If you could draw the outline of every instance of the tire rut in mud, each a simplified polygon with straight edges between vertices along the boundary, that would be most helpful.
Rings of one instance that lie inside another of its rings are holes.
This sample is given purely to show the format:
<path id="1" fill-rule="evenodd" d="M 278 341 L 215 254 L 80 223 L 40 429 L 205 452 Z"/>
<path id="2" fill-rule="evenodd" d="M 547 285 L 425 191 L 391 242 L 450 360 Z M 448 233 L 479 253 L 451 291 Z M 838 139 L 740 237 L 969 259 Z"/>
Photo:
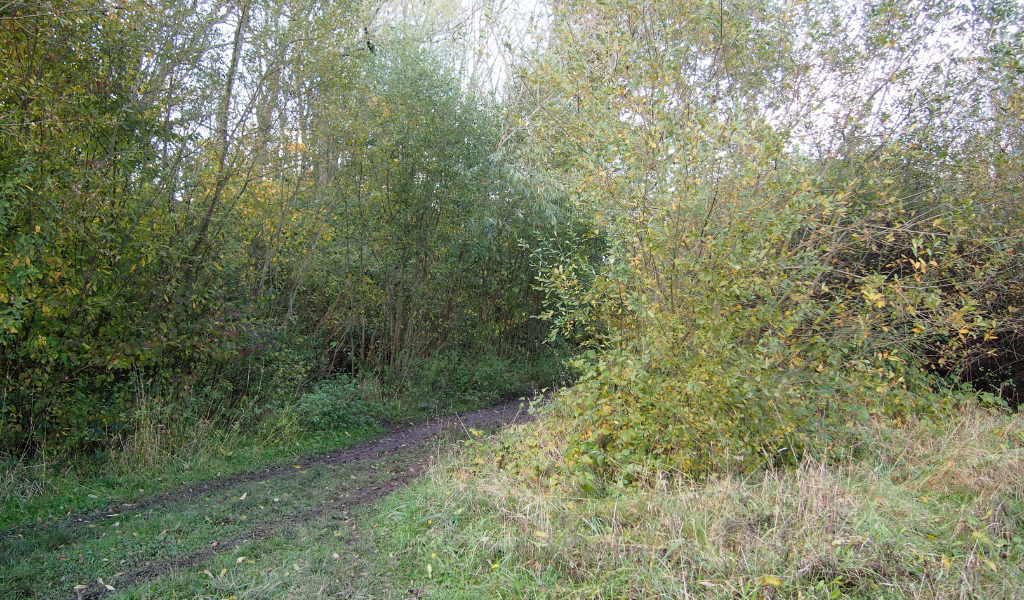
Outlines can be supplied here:
<path id="1" fill-rule="evenodd" d="M 251 473 L 219 479 L 202 485 L 172 490 L 133 504 L 115 504 L 89 514 L 93 518 L 101 518 L 123 507 L 130 507 L 132 511 L 157 508 L 181 501 L 187 501 L 241 484 L 258 483 L 294 473 L 295 464 L 306 470 L 311 467 L 361 462 L 421 448 L 432 439 L 456 428 L 483 428 L 521 423 L 531 419 L 518 400 L 474 412 L 436 419 L 426 423 L 394 429 L 380 439 L 343 450 L 309 457 L 303 460 Z M 364 504 L 388 495 L 423 473 L 426 465 L 412 454 L 400 471 L 392 473 L 391 477 L 340 495 L 320 505 L 310 506 L 282 518 L 272 525 L 256 524 L 246 532 L 218 541 L 217 546 L 180 556 L 168 558 L 156 563 L 138 565 L 120 574 L 117 580 L 119 590 L 136 586 L 183 569 L 198 567 L 221 553 L 230 551 L 233 547 L 288 533 L 305 523 L 330 511 L 337 511 Z M 84 588 L 59 598 L 74 600 L 101 598 L 113 593 L 96 580 Z M 75 522 L 84 525 L 89 521 L 81 519 Z"/>
<path id="2" fill-rule="evenodd" d="M 327 512 L 341 510 L 367 503 L 392 493 L 423 473 L 425 467 L 421 466 L 366 488 L 359 488 L 328 503 L 298 511 L 286 517 L 275 525 L 257 525 L 244 534 L 219 540 L 217 547 L 167 559 L 159 563 L 140 566 L 125 572 L 117 580 L 118 587 L 122 589 L 137 586 L 165 575 L 169 575 L 181 569 L 196 568 L 223 552 L 230 552 L 232 548 L 295 531 L 303 524 Z M 104 597 L 112 593 L 97 582 L 93 582 L 73 595 L 63 596 L 61 600 L 86 600 Z"/>
<path id="3" fill-rule="evenodd" d="M 423 423 L 389 428 L 388 433 L 374 441 L 366 442 L 341 450 L 311 456 L 272 467 L 194 484 L 190 487 L 183 486 L 150 496 L 132 503 L 112 503 L 86 513 L 28 527 L 16 527 L 0 532 L 0 538 L 64 527 L 69 528 L 84 527 L 96 520 L 101 520 L 116 512 L 129 508 L 132 512 L 158 508 L 180 501 L 187 501 L 244 483 L 259 483 L 293 472 L 296 465 L 303 469 L 318 466 L 356 462 L 414 447 L 455 428 L 482 428 L 527 422 L 532 418 L 525 410 L 524 401 L 517 400 L 470 412 L 437 418 Z"/>

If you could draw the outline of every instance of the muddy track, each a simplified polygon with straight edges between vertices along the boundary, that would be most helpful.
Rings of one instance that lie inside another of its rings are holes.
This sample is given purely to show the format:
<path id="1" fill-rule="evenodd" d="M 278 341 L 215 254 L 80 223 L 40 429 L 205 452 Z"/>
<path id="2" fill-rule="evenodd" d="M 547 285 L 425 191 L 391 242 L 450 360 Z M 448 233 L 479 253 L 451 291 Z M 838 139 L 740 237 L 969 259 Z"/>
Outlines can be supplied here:
<path id="1" fill-rule="evenodd" d="M 385 496 L 407 484 L 412 479 L 422 474 L 424 466 L 406 471 L 378 484 L 364 488 L 358 488 L 351 493 L 342 495 L 330 502 L 293 513 L 277 524 L 272 526 L 262 525 L 255 526 L 244 534 L 218 540 L 218 546 L 160 562 L 137 565 L 122 574 L 117 580 L 118 587 L 123 589 L 136 586 L 183 569 L 196 568 L 223 552 L 230 552 L 234 547 L 258 541 L 295 530 L 305 522 L 331 511 L 338 511 L 369 502 Z M 87 600 L 101 598 L 113 593 L 94 580 L 85 588 L 72 595 L 64 596 L 61 600 Z"/>
<path id="2" fill-rule="evenodd" d="M 268 468 L 181 487 L 153 495 L 132 503 L 112 503 L 103 508 L 30 527 L 17 527 L 0 532 L 0 538 L 60 527 L 84 526 L 124 510 L 140 511 L 207 496 L 242 483 L 257 483 L 275 478 L 295 471 L 295 466 L 305 469 L 311 467 L 356 462 L 419 446 L 451 430 L 490 427 L 525 422 L 533 418 L 525 410 L 527 403 L 516 400 L 476 411 L 437 418 L 423 423 L 404 426 L 390 426 L 387 434 L 376 440 L 359 444 L 342 450 L 316 455 Z"/>
<path id="3" fill-rule="evenodd" d="M 86 524 L 92 519 L 100 519 L 123 508 L 129 508 L 134 511 L 150 508 L 159 508 L 173 503 L 210 495 L 238 484 L 266 481 L 295 472 L 295 465 L 305 468 L 357 462 L 402 453 L 420 448 L 432 439 L 452 430 L 491 427 L 525 422 L 531 419 L 518 400 L 478 411 L 440 418 L 421 424 L 395 428 L 378 440 L 357 445 L 344 450 L 318 455 L 259 471 L 224 478 L 188 488 L 180 488 L 152 496 L 133 504 L 112 504 L 102 510 L 94 511 L 85 518 L 74 519 L 74 524 Z M 259 524 L 243 533 L 218 541 L 217 547 L 167 559 L 158 563 L 137 564 L 117 578 L 119 589 L 135 586 L 182 569 L 197 567 L 222 552 L 230 552 L 233 547 L 288 532 L 308 521 L 331 511 L 337 511 L 369 502 L 385 496 L 398 489 L 423 472 L 425 464 L 413 462 L 404 469 L 391 475 L 388 479 L 344 493 L 322 504 L 305 508 L 272 525 Z M 96 581 L 64 598 L 68 600 L 83 600 L 106 597 L 110 592 Z"/>

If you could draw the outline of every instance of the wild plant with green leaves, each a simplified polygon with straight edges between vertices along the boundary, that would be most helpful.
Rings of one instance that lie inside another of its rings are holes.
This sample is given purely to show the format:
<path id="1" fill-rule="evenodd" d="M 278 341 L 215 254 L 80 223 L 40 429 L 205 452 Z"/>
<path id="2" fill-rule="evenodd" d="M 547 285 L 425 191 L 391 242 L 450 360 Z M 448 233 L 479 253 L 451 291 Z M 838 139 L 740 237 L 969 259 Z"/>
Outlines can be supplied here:
<path id="1" fill-rule="evenodd" d="M 81 0 L 63 6 L 25 0 L 0 7 L 0 110 L 4 131 L 0 161 L 0 395 L 0 449 L 5 452 L 100 450 L 140 430 L 140 414 L 150 409 L 194 423 L 216 423 L 218 427 L 274 419 L 295 405 L 311 382 L 334 375 L 354 375 L 366 389 L 385 389 L 391 412 L 416 412 L 420 403 L 401 399 L 427 387 L 432 356 L 484 356 L 516 372 L 468 391 L 487 398 L 529 388 L 526 362 L 544 353 L 545 324 L 532 318 L 541 307 L 528 250 L 520 243 L 550 226 L 539 220 L 534 197 L 496 152 L 501 133 L 494 102 L 463 86 L 444 47 L 375 3 L 325 0 L 229 0 L 184 7 L 174 2 L 112 2 Z"/>
<path id="2" fill-rule="evenodd" d="M 554 327 L 590 331 L 592 349 L 574 361 L 581 381 L 554 406 L 572 425 L 565 458 L 585 488 L 601 475 L 629 482 L 651 467 L 697 474 L 792 462 L 807 454 L 825 456 L 840 443 L 850 422 L 878 412 L 898 421 L 908 413 L 933 416 L 959 401 L 958 379 L 984 382 L 990 403 L 1018 402 L 1022 258 L 1021 166 L 1018 136 L 1021 126 L 1019 46 L 1021 33 L 1008 27 L 1021 8 L 1010 4 L 969 9 L 947 2 L 881 2 L 857 7 L 840 3 L 706 2 L 556 2 L 551 46 L 524 76 L 524 87 L 535 92 L 531 131 L 541 149 L 531 163 L 570 190 L 576 214 L 602 249 L 596 262 L 573 250 L 540 266 Z"/>

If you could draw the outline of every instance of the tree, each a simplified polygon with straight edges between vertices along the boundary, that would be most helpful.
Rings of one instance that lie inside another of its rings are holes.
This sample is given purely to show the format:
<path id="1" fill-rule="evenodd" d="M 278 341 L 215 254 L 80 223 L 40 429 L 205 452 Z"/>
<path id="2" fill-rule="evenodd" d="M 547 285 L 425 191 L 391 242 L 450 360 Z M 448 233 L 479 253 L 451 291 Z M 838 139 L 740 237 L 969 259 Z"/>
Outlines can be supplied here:
<path id="1" fill-rule="evenodd" d="M 963 375 L 978 353 L 1001 352 L 985 344 L 999 337 L 1020 340 L 1009 305 L 1019 304 L 1019 291 L 1000 286 L 998 303 L 984 300 L 991 284 L 1019 270 L 1020 211 L 996 200 L 1013 188 L 976 162 L 978 148 L 1004 166 L 1015 161 L 992 144 L 991 117 L 1009 113 L 961 101 L 979 89 L 1003 89 L 987 74 L 992 62 L 980 59 L 987 19 L 945 2 L 887 2 L 855 7 L 825 1 L 794 5 L 760 1 L 669 4 L 629 0 L 609 3 L 557 2 L 551 49 L 538 57 L 523 86 L 536 94 L 529 114 L 540 149 L 534 167 L 547 169 L 572 190 L 578 216 L 605 245 L 598 269 L 573 250 L 544 271 L 554 325 L 592 331 L 596 350 L 576 363 L 584 378 L 563 405 L 575 427 L 566 460 L 579 467 L 582 484 L 597 471 L 629 480 L 641 459 L 692 472 L 757 465 L 829 449 L 849 418 L 863 408 L 898 416 L 942 405 L 942 377 Z M 983 205 L 1010 209 L 997 221 Z M 959 115 L 938 126 L 935 115 Z M 923 141 L 947 128 L 933 143 Z"/>

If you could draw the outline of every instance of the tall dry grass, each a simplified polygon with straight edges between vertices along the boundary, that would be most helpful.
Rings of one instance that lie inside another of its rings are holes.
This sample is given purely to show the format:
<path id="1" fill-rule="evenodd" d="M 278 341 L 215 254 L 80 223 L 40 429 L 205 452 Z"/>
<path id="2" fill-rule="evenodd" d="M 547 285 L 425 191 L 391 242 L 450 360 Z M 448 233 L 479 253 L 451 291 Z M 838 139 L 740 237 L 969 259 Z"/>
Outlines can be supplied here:
<path id="1" fill-rule="evenodd" d="M 588 598 L 790 597 L 795 598 L 1024 598 L 1024 418 L 968 407 L 941 425 L 919 420 L 898 428 L 876 423 L 859 432 L 865 446 L 848 459 L 832 462 L 805 461 L 796 469 L 717 477 L 700 483 L 665 476 L 650 478 L 641 489 L 609 492 L 604 498 L 587 497 L 562 486 L 516 477 L 493 466 L 494 448 L 514 446 L 507 438 L 463 450 L 460 458 L 439 461 L 428 481 L 391 500 L 380 521 L 393 533 L 393 550 L 416 572 L 431 564 L 432 579 L 447 578 L 453 587 L 474 586 L 503 597 Z M 504 435 L 517 441 L 557 445 L 558 424 L 542 420 Z"/>

